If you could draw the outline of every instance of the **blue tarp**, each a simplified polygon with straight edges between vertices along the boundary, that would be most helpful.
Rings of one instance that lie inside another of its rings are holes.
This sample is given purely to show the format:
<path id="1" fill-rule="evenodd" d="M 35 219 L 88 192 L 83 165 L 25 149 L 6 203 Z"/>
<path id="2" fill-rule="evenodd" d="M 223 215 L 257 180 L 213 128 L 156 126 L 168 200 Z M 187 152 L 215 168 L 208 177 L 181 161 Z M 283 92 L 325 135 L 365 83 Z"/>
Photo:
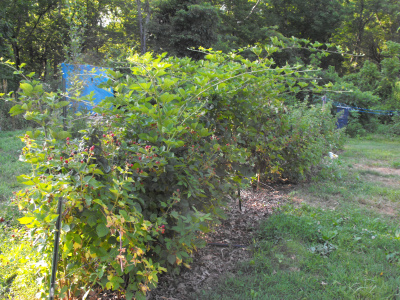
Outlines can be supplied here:
<path id="1" fill-rule="evenodd" d="M 82 90 L 80 90 L 80 95 L 81 97 L 89 95 L 92 91 L 94 94 L 93 99 L 94 105 L 97 105 L 100 101 L 109 96 L 113 96 L 113 91 L 104 89 L 98 87 L 99 84 L 108 80 L 106 73 L 106 69 L 98 67 L 87 65 L 76 65 L 61 63 L 64 82 L 64 87 L 67 94 L 73 87 L 73 81 L 79 81 L 83 83 Z M 74 107 L 79 110 L 80 108 L 85 107 L 90 110 L 93 106 L 79 104 L 79 107 Z"/>
<path id="2" fill-rule="evenodd" d="M 385 110 L 371 109 L 356 107 L 352 107 L 345 104 L 340 103 L 336 102 L 333 102 L 333 105 L 338 107 L 346 108 L 347 110 L 356 112 L 372 114 L 381 115 L 386 115 L 391 116 L 396 115 L 400 115 L 400 111 L 398 110 Z"/>
<path id="3" fill-rule="evenodd" d="M 337 121 L 337 128 L 339 129 L 344 127 L 347 126 L 349 114 L 350 107 L 341 106 L 337 106 L 337 114 L 341 113 Z"/>

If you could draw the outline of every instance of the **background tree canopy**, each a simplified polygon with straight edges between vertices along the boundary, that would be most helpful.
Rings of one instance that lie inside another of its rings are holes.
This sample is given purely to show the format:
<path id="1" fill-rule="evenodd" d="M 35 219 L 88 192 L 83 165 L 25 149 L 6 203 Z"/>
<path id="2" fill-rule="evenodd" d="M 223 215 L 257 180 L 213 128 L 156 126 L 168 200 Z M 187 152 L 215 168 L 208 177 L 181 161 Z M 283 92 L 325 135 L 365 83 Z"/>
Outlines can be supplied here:
<path id="1" fill-rule="evenodd" d="M 273 35 L 293 36 L 321 42 L 334 42 L 345 50 L 357 52 L 366 56 L 349 58 L 344 64 L 344 72 L 359 70 L 365 58 L 379 64 L 383 59 L 387 41 L 399 42 L 400 17 L 397 0 L 335 0 L 331 1 L 315 0 L 302 1 L 296 0 L 216 0 L 212 1 L 186 0 L 169 0 L 165 1 L 153 0 L 96 0 L 92 1 L 76 0 L 22 0 L 18 1 L 3 0 L 0 15 L 0 56 L 15 62 L 17 68 L 24 62 L 28 68 L 44 79 L 50 72 L 56 73 L 57 65 L 72 56 L 71 49 L 79 53 L 82 60 L 95 64 L 102 64 L 103 59 L 109 57 L 115 58 L 132 48 L 138 52 L 152 51 L 157 52 L 167 52 L 171 55 L 201 58 L 201 54 L 188 49 L 200 47 L 219 49 L 225 51 L 265 41 Z M 336 57 L 337 65 L 341 64 L 342 58 Z"/>
<path id="2" fill-rule="evenodd" d="M 356 53 L 356 56 L 333 54 L 326 58 L 322 58 L 315 54 L 297 49 L 276 54 L 274 58 L 278 65 L 296 62 L 317 64 L 325 70 L 321 75 L 326 80 L 332 80 L 328 67 L 332 65 L 339 76 L 333 82 L 340 85 L 343 80 L 363 92 L 369 92 L 381 99 L 377 103 L 383 107 L 395 108 L 399 100 L 399 68 L 400 16 L 397 0 L 309 0 L 305 1 L 293 0 L 166 0 L 90 0 L 3 0 L 0 15 L 0 57 L 14 62 L 17 70 L 24 64 L 26 71 L 33 71 L 39 79 L 44 80 L 52 89 L 60 87 L 59 64 L 65 61 L 72 63 L 85 63 L 99 66 L 114 65 L 129 53 L 144 53 L 148 51 L 160 54 L 166 52 L 171 56 L 201 59 L 204 55 L 196 49 L 200 47 L 211 48 L 225 52 L 268 41 L 274 37 L 294 37 L 331 44 L 348 53 Z M 20 78 L 0 66 L 0 91 L 16 90 Z M 370 100 L 358 105 L 367 105 L 375 101 Z M 256 58 L 250 51 L 247 56 Z"/>

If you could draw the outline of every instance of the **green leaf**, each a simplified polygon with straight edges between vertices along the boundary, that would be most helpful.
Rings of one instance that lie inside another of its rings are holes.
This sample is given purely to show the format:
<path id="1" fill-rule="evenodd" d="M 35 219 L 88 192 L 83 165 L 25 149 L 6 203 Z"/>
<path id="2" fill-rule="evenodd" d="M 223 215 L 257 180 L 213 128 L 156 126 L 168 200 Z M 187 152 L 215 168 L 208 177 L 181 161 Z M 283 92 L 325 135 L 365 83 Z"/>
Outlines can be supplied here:
<path id="1" fill-rule="evenodd" d="M 186 97 L 187 95 L 186 91 L 182 88 L 179 88 L 178 90 L 179 94 L 183 97 Z"/>
<path id="2" fill-rule="evenodd" d="M 61 131 L 57 133 L 57 135 L 58 139 L 62 140 L 67 138 L 68 136 L 70 139 L 71 135 L 68 131 Z"/>
<path id="3" fill-rule="evenodd" d="M 213 134 L 209 132 L 206 128 L 202 128 L 199 133 L 199 134 L 201 137 L 205 137 L 210 135 Z"/>
<path id="4" fill-rule="evenodd" d="M 144 133 L 140 133 L 139 136 L 140 139 L 144 140 L 148 140 L 149 139 L 149 135 L 148 135 Z"/>
<path id="5" fill-rule="evenodd" d="M 252 52 L 256 54 L 258 56 L 260 56 L 262 52 L 262 49 L 257 47 L 253 47 L 252 50 Z"/>
<path id="6" fill-rule="evenodd" d="M 122 215 L 126 221 L 128 219 L 128 215 L 126 211 L 122 210 L 119 211 L 120 215 Z"/>
<path id="7" fill-rule="evenodd" d="M 37 138 L 41 133 L 41 131 L 40 130 L 36 130 L 33 135 L 34 138 Z"/>
<path id="8" fill-rule="evenodd" d="M 168 78 L 165 78 L 162 84 L 161 83 L 161 88 L 165 90 L 168 89 L 178 81 L 178 78 L 175 78 L 172 80 Z"/>
<path id="9" fill-rule="evenodd" d="M 84 195 L 86 205 L 89 206 L 91 205 L 92 201 L 93 200 L 91 196 L 87 194 Z"/>
<path id="10" fill-rule="evenodd" d="M 57 132 L 54 131 L 50 129 L 50 133 L 51 135 L 54 139 L 58 139 L 58 136 Z"/>
<path id="11" fill-rule="evenodd" d="M 147 299 L 146 294 L 145 296 L 142 292 L 138 291 L 135 293 L 135 299 L 138 300 L 145 300 Z"/>
<path id="12" fill-rule="evenodd" d="M 151 82 L 149 83 L 138 83 L 138 84 L 141 88 L 142 89 L 146 91 L 150 91 L 149 90 L 151 86 Z"/>
<path id="13" fill-rule="evenodd" d="M 310 45 L 315 48 L 322 46 L 323 46 L 323 44 L 319 42 L 316 42 Z"/>
<path id="14" fill-rule="evenodd" d="M 117 197 L 119 197 L 121 195 L 119 191 L 115 189 L 110 189 L 111 194 L 112 193 Z"/>
<path id="15" fill-rule="evenodd" d="M 21 105 L 16 105 L 12 107 L 9 112 L 11 116 L 15 116 L 19 114 L 24 113 L 24 110 L 22 110 Z"/>
<path id="16" fill-rule="evenodd" d="M 180 140 L 176 141 L 172 141 L 170 140 L 164 139 L 164 141 L 167 145 L 168 146 L 172 148 L 176 148 L 181 147 L 184 145 L 184 142 Z"/>
<path id="17" fill-rule="evenodd" d="M 22 83 L 21 82 L 20 87 L 23 91 L 25 94 L 29 96 L 32 93 L 33 89 L 32 85 L 28 83 Z"/>
<path id="18" fill-rule="evenodd" d="M 61 101 L 57 103 L 57 107 L 61 108 L 66 106 L 70 104 L 70 102 L 68 101 Z"/>
<path id="19" fill-rule="evenodd" d="M 97 169 L 93 169 L 92 172 L 93 174 L 104 175 L 104 174 L 101 170 L 96 168 Z"/>
<path id="20" fill-rule="evenodd" d="M 34 217 L 23 217 L 17 220 L 19 221 L 19 222 L 24 225 L 32 223 L 35 219 Z"/>
<path id="21" fill-rule="evenodd" d="M 37 85 L 35 86 L 33 91 L 36 93 L 38 93 L 43 92 L 43 88 L 42 84 Z M 33 71 L 31 74 L 34 75 Z"/>
<path id="22" fill-rule="evenodd" d="M 127 290 L 125 295 L 125 299 L 134 299 L 134 292 L 132 291 Z"/>
<path id="23" fill-rule="evenodd" d="M 108 227 L 103 223 L 99 224 L 96 228 L 96 231 L 99 237 L 103 237 L 107 235 L 110 231 Z"/>
<path id="24" fill-rule="evenodd" d="M 113 283 L 110 281 L 106 283 L 106 288 L 110 290 L 113 288 Z"/>
<path id="25" fill-rule="evenodd" d="M 175 264 L 176 260 L 176 256 L 171 254 L 167 256 L 167 258 L 168 262 L 172 265 Z"/>
<path id="26" fill-rule="evenodd" d="M 20 175 L 16 177 L 18 181 L 18 182 L 22 183 L 26 185 L 33 185 L 36 183 L 32 180 L 30 179 L 32 178 L 28 176 L 23 174 L 24 175 Z"/>
<path id="27" fill-rule="evenodd" d="M 173 94 L 165 93 L 160 96 L 160 100 L 165 104 L 166 103 L 168 103 L 173 100 L 177 98 L 177 96 Z"/>
<path id="28" fill-rule="evenodd" d="M 101 199 L 94 199 L 93 202 L 98 204 L 105 208 L 107 208 L 107 205 L 104 203 L 103 203 Z"/>

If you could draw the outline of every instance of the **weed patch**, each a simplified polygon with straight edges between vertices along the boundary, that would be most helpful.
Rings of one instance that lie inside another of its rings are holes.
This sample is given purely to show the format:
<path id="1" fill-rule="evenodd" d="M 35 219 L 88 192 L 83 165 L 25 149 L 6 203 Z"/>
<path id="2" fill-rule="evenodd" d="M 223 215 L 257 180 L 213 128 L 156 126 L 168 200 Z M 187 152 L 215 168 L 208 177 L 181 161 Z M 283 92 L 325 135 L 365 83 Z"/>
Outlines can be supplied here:
<path id="1" fill-rule="evenodd" d="M 37 292 L 37 284 L 35 280 L 37 273 L 40 269 L 40 264 L 37 263 L 41 260 L 39 254 L 33 251 L 31 245 L 25 238 L 27 232 L 24 230 L 11 227 L 4 224 L 5 225 L 0 225 L 0 299 L 36 299 L 35 295 Z"/>

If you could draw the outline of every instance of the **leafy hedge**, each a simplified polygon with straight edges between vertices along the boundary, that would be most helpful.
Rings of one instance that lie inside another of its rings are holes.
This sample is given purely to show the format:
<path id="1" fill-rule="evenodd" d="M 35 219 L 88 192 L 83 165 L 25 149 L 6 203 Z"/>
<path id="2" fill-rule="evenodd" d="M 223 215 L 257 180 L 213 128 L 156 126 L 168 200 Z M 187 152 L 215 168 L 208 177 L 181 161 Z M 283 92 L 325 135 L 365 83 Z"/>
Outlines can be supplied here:
<path id="1" fill-rule="evenodd" d="M 167 271 L 178 272 L 181 265 L 189 267 L 191 253 L 205 243 L 199 238 L 224 216 L 224 196 L 240 187 L 247 186 L 256 173 L 271 177 L 288 176 L 298 179 L 338 143 L 338 133 L 334 131 L 335 121 L 326 108 L 314 107 L 286 108 L 283 101 L 285 95 L 307 89 L 318 92 L 318 83 L 312 76 L 314 70 L 301 65 L 276 67 L 270 56 L 285 45 L 274 39 L 274 44 L 250 48 L 259 59 L 252 61 L 243 58 L 240 51 L 226 55 L 206 50 L 205 60 L 197 61 L 147 54 L 143 56 L 134 55 L 129 59 L 130 75 L 124 75 L 119 72 L 109 71 L 109 79 L 105 86 L 113 88 L 115 96 L 106 99 L 93 110 L 97 114 L 89 117 L 78 114 L 73 118 L 88 117 L 87 127 L 74 136 L 65 126 L 73 127 L 73 119 L 62 121 L 60 113 L 70 102 L 59 100 L 60 94 L 45 92 L 39 82 L 28 80 L 22 83 L 19 101 L 10 111 L 14 115 L 24 113 L 26 118 L 38 122 L 43 129 L 28 133 L 20 139 L 26 143 L 20 159 L 32 165 L 32 173 L 18 177 L 28 187 L 16 194 L 15 201 L 26 214 L 20 221 L 28 227 L 38 249 L 43 252 L 43 264 L 50 264 L 58 197 L 64 198 L 61 237 L 61 255 L 58 267 L 58 296 L 82 295 L 96 285 L 126 293 L 127 298 L 144 298 L 145 292 L 157 284 L 159 273 Z M 50 274 L 44 274 L 44 282 L 48 282 Z M 292 47 L 301 47 L 294 40 Z"/>

